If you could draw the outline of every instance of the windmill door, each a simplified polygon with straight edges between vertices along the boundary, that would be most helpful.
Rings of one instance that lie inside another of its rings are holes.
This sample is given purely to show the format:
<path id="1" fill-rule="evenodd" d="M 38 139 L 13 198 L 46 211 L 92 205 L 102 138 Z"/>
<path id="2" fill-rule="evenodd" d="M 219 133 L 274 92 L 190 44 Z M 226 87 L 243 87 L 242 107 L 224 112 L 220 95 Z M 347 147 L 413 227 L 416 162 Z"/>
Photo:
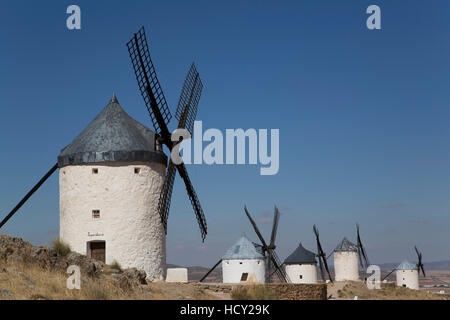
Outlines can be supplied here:
<path id="1" fill-rule="evenodd" d="M 90 256 L 91 258 L 102 262 L 105 263 L 105 241 L 97 241 L 95 242 L 90 242 Z"/>

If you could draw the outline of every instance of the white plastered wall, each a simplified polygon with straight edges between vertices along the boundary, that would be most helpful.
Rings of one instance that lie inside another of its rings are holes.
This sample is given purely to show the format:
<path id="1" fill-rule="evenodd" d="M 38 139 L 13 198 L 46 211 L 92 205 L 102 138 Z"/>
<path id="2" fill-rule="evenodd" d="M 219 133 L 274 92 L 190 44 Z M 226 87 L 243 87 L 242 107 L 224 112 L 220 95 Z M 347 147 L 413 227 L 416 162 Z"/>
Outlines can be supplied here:
<path id="1" fill-rule="evenodd" d="M 285 271 L 289 278 L 292 283 L 308 283 L 310 284 L 317 283 L 317 266 L 314 264 L 289 264 L 285 266 Z"/>
<path id="2" fill-rule="evenodd" d="M 110 265 L 115 259 L 124 269 L 133 267 L 143 270 L 147 273 L 147 279 L 151 281 L 161 281 L 165 279 L 166 255 L 165 233 L 157 210 L 158 202 L 166 171 L 164 165 L 158 163 L 136 162 L 118 163 L 114 162 L 84 165 L 73 165 L 60 168 L 60 238 L 69 244 L 72 250 L 86 255 L 89 241 L 106 241 L 106 263 Z M 92 210 L 100 210 L 100 218 L 94 220 Z M 98 173 L 94 174 L 92 169 L 97 169 Z M 135 173 L 135 169 L 139 169 L 139 173 Z"/>
<path id="3" fill-rule="evenodd" d="M 418 290 L 419 290 L 419 275 L 417 270 L 396 270 L 396 278 L 397 286 L 404 286 L 411 289 Z"/>
<path id="4" fill-rule="evenodd" d="M 223 260 L 222 263 L 223 283 L 241 283 L 241 278 L 243 273 L 248 273 L 248 279 L 251 279 L 258 283 L 265 283 L 265 263 L 263 259 L 244 259 L 240 260 Z"/>
<path id="5" fill-rule="evenodd" d="M 334 259 L 335 281 L 355 281 L 359 280 L 358 257 L 358 253 L 353 251 L 338 251 L 334 253 Z"/>

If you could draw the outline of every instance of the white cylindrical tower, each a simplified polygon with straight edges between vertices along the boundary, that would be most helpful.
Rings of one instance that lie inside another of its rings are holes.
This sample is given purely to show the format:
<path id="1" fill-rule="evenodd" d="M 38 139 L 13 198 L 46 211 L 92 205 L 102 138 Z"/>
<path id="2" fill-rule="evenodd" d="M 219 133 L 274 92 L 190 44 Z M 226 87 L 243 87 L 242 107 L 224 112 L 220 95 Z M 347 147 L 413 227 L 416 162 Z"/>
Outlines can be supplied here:
<path id="1" fill-rule="evenodd" d="M 243 235 L 226 253 L 222 259 L 222 265 L 223 283 L 265 283 L 265 261 L 263 255 L 257 251 L 253 243 Z"/>
<path id="2" fill-rule="evenodd" d="M 71 246 L 72 250 L 109 264 L 116 260 L 124 269 L 133 267 L 146 271 L 148 280 L 159 281 L 165 279 L 166 259 L 165 234 L 157 209 L 158 202 L 165 176 L 167 159 L 157 144 L 154 133 L 128 115 L 120 106 L 114 95 L 110 102 L 103 110 L 71 144 L 63 149 L 58 159 L 60 171 L 60 238 Z"/>
<path id="3" fill-rule="evenodd" d="M 296 250 L 290 255 L 285 259 L 284 263 L 285 267 L 285 271 L 288 276 L 291 283 L 307 283 L 312 284 L 317 283 L 317 267 L 316 256 L 313 252 L 309 251 L 303 247 L 301 243 L 300 243 Z"/>
<path id="4" fill-rule="evenodd" d="M 334 261 L 335 281 L 355 281 L 359 280 L 359 262 L 358 251 L 357 246 L 344 237 L 340 244 L 335 248 L 334 253 Z"/>
<path id="5" fill-rule="evenodd" d="M 396 268 L 396 280 L 397 286 L 405 287 L 410 289 L 419 290 L 419 275 L 417 266 L 405 260 Z"/>

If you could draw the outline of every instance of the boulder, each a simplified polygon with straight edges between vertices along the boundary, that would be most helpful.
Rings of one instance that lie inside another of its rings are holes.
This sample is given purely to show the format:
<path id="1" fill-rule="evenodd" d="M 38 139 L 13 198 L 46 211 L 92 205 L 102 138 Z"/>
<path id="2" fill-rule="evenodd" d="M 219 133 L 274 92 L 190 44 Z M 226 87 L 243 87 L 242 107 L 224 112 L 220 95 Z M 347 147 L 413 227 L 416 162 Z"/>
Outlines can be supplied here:
<path id="1" fill-rule="evenodd" d="M 102 262 L 95 260 L 89 258 L 84 255 L 74 252 L 70 252 L 66 257 L 67 262 L 67 266 L 64 268 L 66 268 L 70 265 L 76 265 L 80 267 L 81 272 L 86 274 L 90 276 L 97 276 L 103 271 L 104 265 Z"/>
<path id="2" fill-rule="evenodd" d="M 130 289 L 130 288 L 139 286 L 143 284 L 147 284 L 146 279 L 146 275 L 145 271 L 139 270 L 135 268 L 131 268 L 123 271 L 122 273 L 118 274 L 113 274 L 111 275 L 113 279 L 117 282 L 122 289 Z"/>

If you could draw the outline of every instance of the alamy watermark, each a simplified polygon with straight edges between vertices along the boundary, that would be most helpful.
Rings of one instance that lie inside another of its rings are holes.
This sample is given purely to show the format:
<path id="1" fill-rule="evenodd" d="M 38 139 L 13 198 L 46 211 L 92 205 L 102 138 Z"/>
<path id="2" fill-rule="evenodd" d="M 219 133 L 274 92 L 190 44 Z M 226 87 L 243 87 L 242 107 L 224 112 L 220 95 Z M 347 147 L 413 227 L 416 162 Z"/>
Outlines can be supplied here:
<path id="1" fill-rule="evenodd" d="M 79 266 L 75 265 L 70 265 L 67 269 L 66 273 L 70 274 L 66 281 L 66 285 L 67 289 L 71 290 L 76 289 L 80 290 L 81 288 L 81 271 Z"/>
<path id="2" fill-rule="evenodd" d="M 367 273 L 370 274 L 366 281 L 367 288 L 371 290 L 376 289 L 381 289 L 381 270 L 379 266 L 375 265 L 369 265 L 367 269 Z"/>
<path id="3" fill-rule="evenodd" d="M 174 164 L 181 164 L 182 162 L 186 164 L 231 165 L 237 164 L 242 165 L 248 164 L 253 165 L 260 164 L 260 175 L 274 175 L 278 173 L 279 169 L 279 129 L 255 129 L 251 128 L 244 131 L 243 129 L 226 129 L 224 134 L 218 129 L 210 128 L 203 132 L 202 121 L 195 121 L 192 140 L 188 130 L 184 129 L 178 129 L 174 131 L 171 138 L 174 143 L 178 142 L 182 139 L 181 143 L 176 144 L 171 153 L 171 159 Z M 205 146 L 202 143 L 207 142 Z"/>

